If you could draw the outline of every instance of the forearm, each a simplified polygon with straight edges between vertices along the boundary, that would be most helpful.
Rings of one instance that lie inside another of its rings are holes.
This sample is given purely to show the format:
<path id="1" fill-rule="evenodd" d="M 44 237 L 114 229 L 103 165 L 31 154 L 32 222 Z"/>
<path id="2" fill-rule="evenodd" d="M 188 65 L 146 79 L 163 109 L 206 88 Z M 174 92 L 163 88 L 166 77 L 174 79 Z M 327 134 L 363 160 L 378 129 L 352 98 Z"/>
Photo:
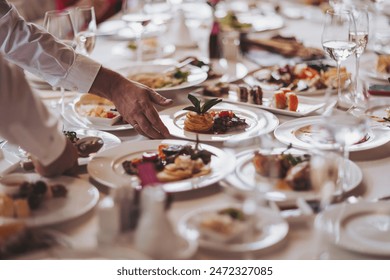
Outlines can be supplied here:
<path id="1" fill-rule="evenodd" d="M 27 23 L 20 16 L 15 9 L 8 5 L 6 1 L 0 0 L 0 51 L 6 59 L 18 65 L 28 71 L 44 79 L 54 86 L 60 86 L 74 91 L 85 92 L 90 88 L 101 66 L 100 64 L 86 57 L 76 54 L 73 49 L 57 40 L 53 36 L 34 24 Z"/>
<path id="2" fill-rule="evenodd" d="M 11 142 L 21 146 L 22 148 L 36 156 L 44 165 L 48 165 L 58 158 L 65 148 L 65 138 L 61 131 L 61 125 L 56 117 L 50 114 L 44 105 L 32 92 L 24 78 L 24 74 L 18 67 L 9 65 L 3 59 L 0 55 L 0 75 L 1 79 L 0 88 L 0 134 L 5 138 Z"/>

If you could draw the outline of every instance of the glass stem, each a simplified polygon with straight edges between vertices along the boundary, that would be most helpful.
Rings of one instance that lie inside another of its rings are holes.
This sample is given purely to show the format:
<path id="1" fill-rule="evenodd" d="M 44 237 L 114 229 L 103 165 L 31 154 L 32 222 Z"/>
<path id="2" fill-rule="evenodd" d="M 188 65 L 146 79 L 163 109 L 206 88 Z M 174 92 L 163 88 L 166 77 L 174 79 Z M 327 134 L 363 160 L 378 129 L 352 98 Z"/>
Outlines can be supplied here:
<path id="1" fill-rule="evenodd" d="M 341 61 L 339 60 L 337 60 L 337 74 L 338 82 L 337 80 L 338 84 L 338 100 L 340 104 L 342 102 L 341 87 L 341 78 L 340 73 Z"/>
<path id="2" fill-rule="evenodd" d="M 342 197 L 343 197 L 344 193 L 345 188 L 346 189 L 347 182 L 346 178 L 347 180 L 346 173 L 347 175 L 346 169 L 347 171 L 347 161 L 349 157 L 349 151 L 346 146 L 345 144 L 340 146 L 340 152 L 342 156 L 342 159 L 341 166 L 339 169 L 339 177 L 338 175 L 339 181 L 339 187 L 338 185 L 339 191 L 339 196 Z"/>
<path id="3" fill-rule="evenodd" d="M 355 83 L 355 89 L 354 93 L 353 100 L 352 100 L 354 104 L 355 104 L 359 103 L 357 102 L 359 94 L 358 92 L 359 90 L 359 78 L 360 60 L 360 55 L 356 55 L 356 66 Z"/>
<path id="4" fill-rule="evenodd" d="M 65 110 L 65 89 L 62 87 L 60 87 L 61 95 L 61 113 L 64 114 Z"/>

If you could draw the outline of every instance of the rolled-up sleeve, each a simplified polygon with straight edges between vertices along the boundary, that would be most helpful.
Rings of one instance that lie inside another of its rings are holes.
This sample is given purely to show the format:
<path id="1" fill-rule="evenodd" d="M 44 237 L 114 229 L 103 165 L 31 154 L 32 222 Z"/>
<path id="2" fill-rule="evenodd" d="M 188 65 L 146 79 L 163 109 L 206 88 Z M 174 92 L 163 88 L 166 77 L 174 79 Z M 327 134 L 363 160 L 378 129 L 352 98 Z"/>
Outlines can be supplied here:
<path id="1" fill-rule="evenodd" d="M 42 78 L 48 82 L 53 86 L 62 87 L 72 90 L 82 92 L 88 92 L 101 66 L 100 64 L 87 57 L 78 54 L 70 47 L 60 42 L 40 27 L 34 24 L 26 22 L 18 13 L 14 7 L 3 0 L 0 0 L 0 51 L 4 56 L 5 59 Z"/>
<path id="2" fill-rule="evenodd" d="M 62 132 L 61 124 L 56 116 L 51 114 L 40 100 L 31 90 L 24 77 L 23 71 L 15 65 L 11 65 L 6 62 L 0 54 L 0 135 L 12 143 L 18 145 L 38 158 L 42 164 L 47 165 L 51 163 L 59 157 L 64 151 L 66 144 L 66 139 Z"/>

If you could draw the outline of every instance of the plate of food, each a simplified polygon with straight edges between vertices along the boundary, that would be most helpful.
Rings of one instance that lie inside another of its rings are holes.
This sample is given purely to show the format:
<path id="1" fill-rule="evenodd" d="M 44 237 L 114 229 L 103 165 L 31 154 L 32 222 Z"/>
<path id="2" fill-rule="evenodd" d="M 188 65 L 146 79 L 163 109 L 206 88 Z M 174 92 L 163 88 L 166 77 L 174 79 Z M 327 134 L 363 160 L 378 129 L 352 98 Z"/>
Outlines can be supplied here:
<path id="1" fill-rule="evenodd" d="M 338 87 L 337 68 L 330 64 L 323 61 L 314 61 L 312 62 L 302 63 L 291 65 L 265 67 L 255 72 L 245 80 L 250 84 L 255 84 L 260 85 L 264 92 L 272 92 L 284 88 L 289 88 L 299 95 L 305 95 L 309 96 L 318 95 L 324 95 L 328 88 L 332 90 L 335 94 Z M 342 88 L 347 88 L 351 83 L 351 75 L 344 66 L 340 70 Z"/>
<path id="2" fill-rule="evenodd" d="M 104 98 L 91 94 L 84 94 L 74 100 L 70 105 L 65 107 L 65 111 L 63 114 L 64 119 L 69 122 L 72 126 L 81 128 L 108 131 L 114 131 L 132 129 L 132 126 L 124 121 L 112 102 Z"/>
<path id="3" fill-rule="evenodd" d="M 97 203 L 99 198 L 99 191 L 87 181 L 72 177 L 63 176 L 50 179 L 41 177 L 37 174 L 22 174 L 14 173 L 3 177 L 0 182 L 0 223 L 5 223 L 8 221 L 21 221 L 28 227 L 39 227 L 57 224 L 76 218 L 90 211 Z"/>
<path id="4" fill-rule="evenodd" d="M 307 149 L 312 149 L 314 142 L 320 149 L 334 149 L 337 145 L 330 139 L 324 139 L 320 144 L 317 138 L 321 131 L 316 126 L 322 123 L 322 116 L 315 116 L 313 117 L 307 117 L 288 121 L 282 124 L 275 129 L 274 134 L 277 139 L 283 143 L 288 145 L 291 144 L 296 148 Z M 374 127 L 369 129 L 366 135 L 360 140 L 354 144 L 347 146 L 347 148 L 350 152 L 359 151 L 375 148 L 385 144 L 390 141 L 390 134 L 388 130 L 381 129 L 380 127 Z"/>
<path id="5" fill-rule="evenodd" d="M 243 84 L 238 85 L 225 83 L 217 83 L 212 85 L 206 86 L 200 89 L 195 90 L 192 94 L 205 99 L 211 99 L 216 97 L 221 98 L 226 102 L 238 105 L 245 105 L 251 107 L 260 108 L 274 113 L 297 117 L 305 116 L 318 110 L 325 106 L 325 103 L 312 98 L 299 96 L 294 92 L 287 88 L 282 88 L 273 92 L 274 93 L 266 95 L 271 97 L 265 97 L 265 94 L 260 86 L 250 86 Z"/>
<path id="6" fill-rule="evenodd" d="M 220 103 L 221 99 L 213 99 L 206 101 L 202 105 L 200 100 L 192 95 L 188 96 L 194 106 L 187 106 L 183 105 L 170 108 L 160 112 L 161 119 L 167 127 L 173 136 L 190 140 L 195 140 L 198 136 L 200 141 L 224 141 L 239 138 L 246 139 L 257 136 L 264 133 L 268 133 L 274 130 L 280 121 L 271 113 L 261 110 L 255 110 L 251 108 L 244 108 L 233 104 Z"/>
<path id="7" fill-rule="evenodd" d="M 98 151 L 102 151 L 115 146 L 122 142 L 120 139 L 114 135 L 106 132 L 96 130 L 86 129 L 75 129 L 63 131 L 64 135 L 74 144 L 77 149 L 79 153 L 79 157 L 78 162 L 79 165 L 86 165 L 91 159 Z M 6 142 L 2 148 L 9 154 L 17 158 L 19 163 L 20 161 L 21 151 L 19 147 L 8 142 Z"/>
<path id="8" fill-rule="evenodd" d="M 323 231 L 328 239 L 336 245 L 347 250 L 364 254 L 386 257 L 390 257 L 390 231 L 388 226 L 390 217 L 390 203 L 383 201 L 377 202 L 364 202 L 349 204 L 344 203 L 331 206 L 325 211 L 321 213 L 316 221 L 316 227 Z"/>
<path id="9" fill-rule="evenodd" d="M 311 156 L 300 150 L 292 149 L 288 150 L 280 148 L 275 150 L 271 153 L 256 149 L 243 152 L 237 155 L 237 162 L 234 173 L 225 178 L 227 182 L 236 189 L 244 191 L 251 191 L 257 185 L 265 184 L 270 188 L 266 192 L 267 199 L 285 204 L 295 204 L 298 198 L 302 198 L 306 200 L 318 200 L 320 195 L 313 188 L 310 176 L 310 160 Z M 362 182 L 362 173 L 359 167 L 353 162 L 349 160 L 346 162 L 348 171 L 347 182 L 344 192 L 348 193 L 355 189 Z"/>
<path id="10" fill-rule="evenodd" d="M 185 66 L 179 69 L 174 66 L 178 65 L 174 63 L 142 63 L 133 65 L 130 67 L 122 68 L 118 70 L 120 73 L 129 79 L 143 84 L 160 92 L 182 89 L 198 85 L 207 79 L 207 73 L 200 68 L 190 65 Z"/>
<path id="11" fill-rule="evenodd" d="M 122 184 L 129 184 L 131 179 L 139 179 L 138 165 L 145 162 L 153 162 L 157 171 L 157 177 L 159 181 L 163 183 L 164 190 L 168 192 L 182 192 L 208 186 L 219 181 L 231 171 L 233 170 L 235 162 L 234 158 L 225 151 L 209 145 L 180 140 L 150 140 L 148 141 L 123 143 L 115 147 L 99 153 L 91 160 L 87 167 L 89 175 L 97 181 L 109 187 L 115 187 Z"/>
<path id="12" fill-rule="evenodd" d="M 280 243 L 286 238 L 289 228 L 287 222 L 282 219 L 278 213 L 266 208 L 260 208 L 256 209 L 256 213 L 249 215 L 243 212 L 242 205 L 230 204 L 223 204 L 225 205 L 207 207 L 190 212 L 181 219 L 178 226 L 180 232 L 190 229 L 199 231 L 199 246 L 206 250 L 228 253 L 236 253 L 257 252 L 268 249 Z"/>

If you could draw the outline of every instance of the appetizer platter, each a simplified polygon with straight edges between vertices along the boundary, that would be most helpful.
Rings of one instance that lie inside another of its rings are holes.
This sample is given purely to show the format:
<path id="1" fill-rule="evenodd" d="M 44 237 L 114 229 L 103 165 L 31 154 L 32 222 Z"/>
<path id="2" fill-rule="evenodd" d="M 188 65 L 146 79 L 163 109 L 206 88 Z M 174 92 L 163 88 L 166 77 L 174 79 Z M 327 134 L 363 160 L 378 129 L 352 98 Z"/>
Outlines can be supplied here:
<path id="1" fill-rule="evenodd" d="M 199 231 L 199 245 L 201 249 L 227 253 L 236 253 L 257 252 L 268 249 L 278 244 L 284 240 L 287 235 L 289 228 L 287 222 L 282 219 L 278 213 L 266 208 L 257 208 L 253 218 L 243 212 L 240 205 L 230 204 L 208 207 L 191 212 L 184 216 L 179 223 L 179 231 L 191 229 Z"/>
<path id="2" fill-rule="evenodd" d="M 222 150 L 209 145 L 179 140 L 151 140 L 135 143 L 131 142 L 123 143 L 115 147 L 99 153 L 90 161 L 87 167 L 89 175 L 97 181 L 109 187 L 115 187 L 122 184 L 129 184 L 132 178 L 139 179 L 137 172 L 137 164 L 145 161 L 154 163 L 158 172 L 157 176 L 162 181 L 164 190 L 168 192 L 178 192 L 189 191 L 198 188 L 205 187 L 217 182 L 233 170 L 235 162 L 234 158 L 229 154 Z M 170 182 L 165 185 L 164 182 Z"/>
<path id="3" fill-rule="evenodd" d="M 65 111 L 63 114 L 64 119 L 73 127 L 79 127 L 85 129 L 91 129 L 107 131 L 115 131 L 132 129 L 131 125 L 123 121 L 122 118 L 112 102 L 108 100 L 92 94 L 83 94 L 75 99 L 72 103 L 65 107 Z"/>
<path id="4" fill-rule="evenodd" d="M 258 84 L 266 92 L 272 92 L 284 88 L 288 88 L 300 95 L 305 95 L 309 96 L 318 95 L 323 95 L 329 87 L 335 93 L 338 85 L 337 75 L 337 67 L 322 61 L 313 61 L 315 62 L 300 63 L 292 65 L 288 64 L 280 66 L 265 67 L 253 73 L 252 77 L 247 78 L 248 82 Z M 351 83 L 351 74 L 347 72 L 346 68 L 342 67 L 340 71 L 341 79 L 341 84 L 343 88 L 347 88 Z"/>
<path id="5" fill-rule="evenodd" d="M 212 99 L 205 101 L 202 105 L 201 100 L 190 94 L 188 96 L 194 106 L 187 106 L 183 105 L 170 108 L 160 112 L 160 117 L 173 136 L 190 140 L 195 140 L 198 135 L 200 141 L 224 141 L 240 137 L 246 139 L 257 136 L 263 133 L 267 133 L 273 131 L 279 123 L 279 120 L 271 113 L 261 110 L 255 110 L 251 108 L 243 108 L 236 105 L 221 103 L 222 99 Z"/>
<path id="6" fill-rule="evenodd" d="M 193 95 L 207 99 L 218 97 L 222 98 L 226 102 L 239 105 L 240 104 L 246 105 L 250 107 L 260 108 L 271 112 L 290 116 L 299 117 L 305 116 L 314 112 L 325 106 L 325 103 L 317 100 L 306 97 L 298 96 L 288 88 L 283 88 L 280 90 L 274 91 L 271 97 L 266 97 L 260 86 L 255 86 L 251 87 L 246 85 L 232 85 L 225 83 L 217 83 L 217 84 L 206 86 L 202 89 L 198 89 L 192 92 Z"/>
<path id="7" fill-rule="evenodd" d="M 182 89 L 197 85 L 203 82 L 207 79 L 207 73 L 200 68 L 190 65 L 185 66 L 179 69 L 175 67 L 177 63 L 168 62 L 162 63 L 157 62 L 153 63 L 144 63 L 132 65 L 131 67 L 118 69 L 120 73 L 131 80 L 142 83 L 160 92 Z"/>
<path id="8" fill-rule="evenodd" d="M 316 220 L 316 227 L 323 231 L 327 239 L 337 246 L 344 248 L 350 251 L 357 252 L 363 254 L 386 257 L 390 257 L 390 245 L 388 225 L 389 218 L 390 204 L 385 201 L 379 201 L 377 202 L 362 202 L 350 204 L 340 204 L 334 205 L 319 215 L 318 220 Z"/>
<path id="9" fill-rule="evenodd" d="M 331 143 L 326 139 L 320 143 L 316 140 L 316 136 L 320 132 L 313 127 L 321 123 L 322 119 L 319 115 L 313 117 L 308 117 L 287 121 L 275 129 L 274 134 L 277 139 L 283 143 L 288 145 L 291 144 L 296 148 L 307 149 L 312 149 L 313 143 L 317 143 L 320 148 L 325 149 L 331 149 L 335 147 L 335 143 Z M 379 127 L 373 127 L 361 140 L 354 144 L 346 147 L 350 152 L 359 151 L 375 148 L 385 144 L 390 141 L 390 134 L 388 130 L 382 129 Z"/>
<path id="10" fill-rule="evenodd" d="M 90 210 L 97 204 L 99 197 L 99 193 L 97 189 L 86 181 L 76 178 L 63 176 L 51 179 L 43 178 L 36 174 L 20 174 L 16 173 L 5 176 L 1 179 L 0 184 L 1 189 L 0 194 L 0 199 L 2 200 L 0 212 L 0 223 L 14 222 L 15 220 L 23 222 L 27 227 L 40 227 L 64 222 L 80 216 L 86 213 Z"/>
<path id="11" fill-rule="evenodd" d="M 306 200 L 314 200 L 319 199 L 319 194 L 312 187 L 310 176 L 310 156 L 299 150 L 294 149 L 288 150 L 280 148 L 275 150 L 270 154 L 260 150 L 255 149 L 243 152 L 237 155 L 237 164 L 234 173 L 226 177 L 227 183 L 236 189 L 247 192 L 253 190 L 255 186 L 267 185 L 269 189 L 264 193 L 267 199 L 288 205 L 295 205 L 297 198 L 302 198 Z M 348 175 L 348 183 L 344 190 L 347 194 L 352 191 L 362 182 L 362 173 L 359 167 L 353 161 L 347 160 Z"/>

